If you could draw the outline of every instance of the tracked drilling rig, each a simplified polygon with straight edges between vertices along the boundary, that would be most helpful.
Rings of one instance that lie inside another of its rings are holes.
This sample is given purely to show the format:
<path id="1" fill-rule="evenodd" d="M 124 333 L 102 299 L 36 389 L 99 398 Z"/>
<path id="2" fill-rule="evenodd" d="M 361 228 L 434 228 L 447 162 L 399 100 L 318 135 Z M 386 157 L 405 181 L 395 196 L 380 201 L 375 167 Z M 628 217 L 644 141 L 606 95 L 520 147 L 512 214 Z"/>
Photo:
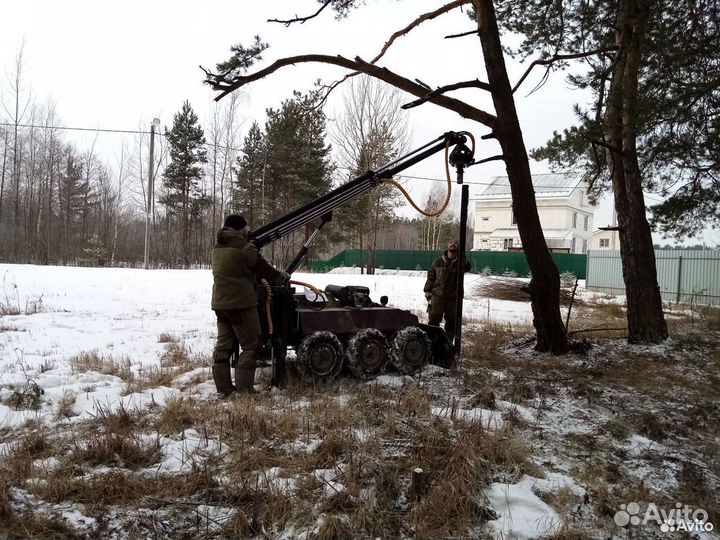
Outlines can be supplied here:
<path id="1" fill-rule="evenodd" d="M 449 337 L 441 328 L 420 323 L 417 316 L 405 310 L 389 307 L 387 297 L 383 296 L 378 303 L 371 300 L 368 287 L 328 285 L 324 291 L 313 290 L 310 300 L 306 294 L 297 292 L 293 285 L 302 283 L 290 281 L 286 286 L 262 286 L 259 306 L 265 353 L 272 362 L 272 386 L 283 386 L 285 376 L 285 360 L 288 348 L 295 349 L 298 362 L 306 371 L 319 378 L 335 377 L 345 365 L 357 378 L 370 379 L 382 372 L 389 361 L 401 373 L 411 374 L 429 362 L 448 366 L 459 347 L 460 333 Z M 444 150 L 447 164 L 448 185 L 450 189 L 450 165 L 456 169 L 458 183 L 462 183 L 463 170 L 473 163 L 473 151 L 466 144 L 469 133 L 448 132 L 436 139 L 375 171 L 370 171 L 309 203 L 251 232 L 249 238 L 259 249 L 314 221 L 319 224 L 285 271 L 290 275 L 297 270 L 320 231 L 332 218 L 333 211 L 367 193 L 384 182 L 392 183 L 404 192 L 403 188 L 391 180 L 394 175 Z M 462 313 L 462 272 L 458 272 L 459 285 L 458 312 Z M 460 244 L 464 246 L 465 226 L 464 220 L 460 232 Z M 467 189 L 463 186 L 464 216 L 467 208 Z M 461 248 L 461 266 L 465 256 Z"/>

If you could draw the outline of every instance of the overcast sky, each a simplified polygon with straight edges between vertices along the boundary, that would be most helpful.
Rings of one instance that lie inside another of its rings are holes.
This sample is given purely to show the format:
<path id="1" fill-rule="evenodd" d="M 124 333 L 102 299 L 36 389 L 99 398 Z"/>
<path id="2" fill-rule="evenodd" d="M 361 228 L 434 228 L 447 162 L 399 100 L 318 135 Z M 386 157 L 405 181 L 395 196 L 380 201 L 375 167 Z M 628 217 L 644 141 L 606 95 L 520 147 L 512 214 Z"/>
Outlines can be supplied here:
<path id="1" fill-rule="evenodd" d="M 162 126 L 168 126 L 186 98 L 204 121 L 213 105 L 214 92 L 204 84 L 200 64 L 209 69 L 229 56 L 229 47 L 238 43 L 250 44 L 256 33 L 271 45 L 264 55 L 266 63 L 282 56 L 314 52 L 372 59 L 390 35 L 422 12 L 435 9 L 443 2 L 427 0 L 369 0 L 366 6 L 353 12 L 348 20 L 337 21 L 329 11 L 302 25 L 285 26 L 267 22 L 267 18 L 285 18 L 312 13 L 319 5 L 313 0 L 151 0 L 27 0 L 4 3 L 0 40 L 0 73 L 13 74 L 16 54 L 24 45 L 24 86 L 36 103 L 54 102 L 62 126 L 110 129 L 148 129 L 153 116 L 160 118 Z M 426 23 L 392 47 L 381 64 L 411 79 L 418 78 L 432 87 L 476 77 L 486 81 L 479 42 L 475 36 L 446 40 L 444 36 L 473 29 L 470 20 L 459 9 L 436 20 Z M 572 105 L 588 97 L 568 89 L 562 74 L 555 74 L 539 92 L 526 96 L 538 78 L 532 76 L 518 94 L 517 105 L 528 148 L 538 147 L 556 131 L 573 124 Z M 244 90 L 239 114 L 246 119 L 243 132 L 256 120 L 263 125 L 266 107 L 276 107 L 295 90 L 309 90 L 317 78 L 332 80 L 343 71 L 323 65 L 293 66 Z M 488 129 L 432 105 L 425 105 L 408 112 L 415 147 L 451 130 L 469 130 L 479 138 Z M 95 149 L 111 163 L 128 134 L 99 134 Z M 465 180 L 481 184 L 494 175 L 505 174 L 504 165 L 498 162 L 469 169 Z M 441 178 L 445 175 L 440 155 L 413 169 L 411 174 Z M 492 112 L 489 96 L 480 90 L 466 90 L 454 94 Z M 596 211 L 595 226 L 607 225 L 611 217 L 610 203 L 605 200 Z M 96 136 L 66 131 L 67 138 L 86 150 Z M 409 185 L 411 193 L 421 199 L 433 183 L 420 180 Z M 341 92 L 336 92 L 325 110 L 331 120 L 340 109 Z M 489 156 L 498 152 L 496 144 L 482 142 L 476 155 Z M 518 79 L 525 67 L 508 60 L 511 82 Z M 547 164 L 531 163 L 533 173 L 548 172 Z M 6 79 L 1 86 L 6 104 L 9 98 Z M 476 195 L 483 186 L 474 185 L 470 196 Z"/>

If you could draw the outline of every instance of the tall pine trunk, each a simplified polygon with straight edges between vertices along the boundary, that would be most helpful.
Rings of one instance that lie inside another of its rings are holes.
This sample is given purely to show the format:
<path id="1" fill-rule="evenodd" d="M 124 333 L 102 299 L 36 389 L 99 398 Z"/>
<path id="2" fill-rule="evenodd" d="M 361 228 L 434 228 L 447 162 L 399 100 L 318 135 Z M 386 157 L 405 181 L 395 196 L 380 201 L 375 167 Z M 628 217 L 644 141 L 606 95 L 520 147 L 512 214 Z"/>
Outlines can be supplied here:
<path id="1" fill-rule="evenodd" d="M 621 258 L 627 298 L 628 340 L 632 343 L 657 343 L 666 339 L 668 335 L 657 278 L 656 264 L 651 232 L 646 216 L 646 211 L 636 145 L 636 119 L 638 79 L 649 15 L 649 0 L 623 0 L 620 5 L 616 35 L 617 44 L 620 48 L 609 91 L 605 121 L 606 125 L 607 163 L 612 180 L 619 230 Z"/>
<path id="2" fill-rule="evenodd" d="M 547 247 L 538 215 L 527 154 L 506 69 L 492 0 L 474 0 L 478 29 L 497 119 L 493 134 L 501 146 L 512 191 L 513 209 L 517 218 L 519 234 L 533 276 L 529 285 L 533 314 L 533 321 L 537 334 L 536 351 L 562 354 L 568 351 L 567 338 L 559 307 L 559 274 Z"/>

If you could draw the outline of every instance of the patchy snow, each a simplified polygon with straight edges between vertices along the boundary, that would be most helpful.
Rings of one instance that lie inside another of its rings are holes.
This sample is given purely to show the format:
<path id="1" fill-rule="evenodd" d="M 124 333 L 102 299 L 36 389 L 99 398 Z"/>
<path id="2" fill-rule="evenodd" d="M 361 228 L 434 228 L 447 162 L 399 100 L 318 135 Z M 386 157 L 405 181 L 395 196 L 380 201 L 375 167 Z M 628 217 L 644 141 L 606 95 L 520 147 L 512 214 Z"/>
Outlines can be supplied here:
<path id="1" fill-rule="evenodd" d="M 537 485 L 538 479 L 525 475 L 520 482 L 513 484 L 494 483 L 486 490 L 485 494 L 497 515 L 499 519 L 488 521 L 488 528 L 495 533 L 495 537 L 499 539 L 533 539 L 554 534 L 560 529 L 562 522 L 558 514 L 544 502 L 533 492 L 533 486 Z"/>
<path id="2" fill-rule="evenodd" d="M 485 428 L 494 430 L 499 429 L 503 426 L 503 421 L 499 412 L 478 408 L 467 409 L 448 407 L 431 407 L 431 414 L 443 418 L 453 420 L 468 422 L 475 422 L 479 423 Z"/>
<path id="3" fill-rule="evenodd" d="M 70 268 L 23 265 L 0 265 L 0 274 L 12 295 L 0 293 L 0 301 L 21 307 L 42 298 L 43 313 L 2 317 L 4 329 L 0 334 L 0 434 L 32 421 L 71 425 L 121 409 L 129 411 L 159 408 L 182 394 L 202 398 L 216 393 L 208 368 L 217 326 L 209 304 L 212 277 L 209 270 L 153 270 Z M 510 385 L 514 380 L 509 370 L 484 368 L 481 372 L 498 397 L 496 410 L 476 408 L 468 396 L 459 396 L 444 407 L 445 396 L 455 396 L 457 374 L 437 366 L 427 366 L 413 377 L 387 373 L 368 383 L 402 391 L 431 384 L 441 397 L 431 405 L 431 414 L 453 424 L 476 422 L 492 431 L 504 427 L 511 411 L 526 422 L 511 428 L 540 431 L 544 438 L 531 438 L 537 466 L 560 470 L 541 479 L 526 476 L 516 484 L 492 484 L 485 492 L 499 519 L 489 522 L 489 530 L 501 538 L 532 538 L 557 532 L 562 520 L 538 495 L 566 488 L 580 498 L 586 492 L 568 474 L 581 478 L 571 465 L 585 459 L 585 446 L 571 450 L 579 456 L 574 462 L 557 455 L 547 440 L 599 442 L 626 451 L 622 469 L 657 491 L 677 487 L 677 476 L 682 463 L 672 457 L 676 446 L 667 438 L 662 444 L 636 434 L 616 443 L 605 439 L 601 428 L 616 414 L 598 398 L 580 397 L 562 385 L 552 392 L 511 404 L 512 393 L 497 390 Z M 297 274 L 292 277 L 322 289 L 328 284 L 368 286 L 373 300 L 387 294 L 391 306 L 407 309 L 426 321 L 426 304 L 422 291 L 426 272 L 380 271 L 371 277 L 340 270 L 327 274 Z M 145 475 L 188 474 L 196 466 L 220 454 L 232 459 L 225 445 L 190 428 L 175 436 L 142 435 L 148 441 L 158 441 L 162 456 L 157 464 L 137 472 Z M 168 334 L 180 342 L 198 363 L 186 366 L 157 387 L 134 391 L 121 376 L 79 369 L 72 357 L 94 351 L 106 360 L 124 364 L 131 373 L 160 368 L 168 346 L 159 335 Z M 495 300 L 477 296 L 478 286 L 490 279 L 473 273 L 467 277 L 464 317 L 470 324 L 490 321 L 529 324 L 533 318 L 529 303 Z M 313 411 L 311 400 L 285 391 L 273 393 L 271 405 L 262 410 L 271 415 L 281 409 L 306 414 Z M 297 477 L 277 467 L 260 471 L 261 481 L 283 494 L 296 492 Z M 83 512 L 69 504 L 47 507 L 81 531 L 98 527 Z M 302 439 L 278 444 L 283 450 L 303 455 L 315 453 L 322 441 L 315 433 Z M 337 469 L 321 469 L 313 473 L 322 483 L 326 497 L 345 490 Z M 233 516 L 233 508 L 199 505 L 195 513 L 211 518 L 211 528 Z M 384 457 L 407 455 L 407 440 L 399 438 L 381 442 Z M 582 361 L 594 364 L 613 351 L 615 345 L 596 345 Z M 350 431 L 355 443 L 372 442 L 377 433 L 359 424 Z M 374 485 L 356 492 L 348 482 L 348 492 L 374 506 L 377 497 Z M 662 345 L 633 349 L 660 356 L 678 345 L 670 340 Z M 352 396 L 345 391 L 327 399 L 332 406 L 351 407 Z M 58 466 L 57 457 L 34 460 L 34 469 L 49 471 Z M 313 536 L 317 531 L 289 527 L 282 533 L 285 538 Z M 12 488 L 13 504 L 37 505 L 37 501 Z M 35 409 L 11 406 L 17 394 L 33 398 Z M 622 301 L 581 290 L 579 295 L 614 303 Z M 0 455 L 11 455 L 16 443 L 0 441 Z M 110 534 L 117 533 L 116 508 L 109 511 Z M 137 509 L 138 519 L 145 519 L 146 509 Z M 92 474 L 114 469 L 97 467 Z"/>

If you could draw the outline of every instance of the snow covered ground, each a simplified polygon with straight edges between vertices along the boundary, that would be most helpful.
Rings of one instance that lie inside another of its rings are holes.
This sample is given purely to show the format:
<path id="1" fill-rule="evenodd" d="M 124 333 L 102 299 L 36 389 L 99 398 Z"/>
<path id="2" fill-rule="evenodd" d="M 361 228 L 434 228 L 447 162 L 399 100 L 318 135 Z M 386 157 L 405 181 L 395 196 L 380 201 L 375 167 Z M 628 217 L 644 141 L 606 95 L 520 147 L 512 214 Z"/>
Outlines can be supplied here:
<path id="1" fill-rule="evenodd" d="M 167 407 L 187 406 L 185 395 L 200 403 L 216 403 L 208 368 L 215 335 L 214 313 L 208 308 L 213 278 L 209 270 L 154 270 L 51 267 L 0 264 L 0 309 L 20 313 L 0 315 L 0 458 L 11 456 L 25 425 L 63 426 L 66 430 L 120 411 L 160 414 Z M 568 442 L 587 444 L 609 428 L 623 433 L 619 442 L 603 443 L 621 453 L 643 483 L 659 482 L 659 489 L 677 486 L 675 469 L 651 467 L 659 452 L 678 460 L 678 451 L 626 430 L 608 411 L 629 398 L 614 388 L 604 390 L 613 405 L 594 403 L 598 391 L 562 387 L 570 383 L 558 368 L 545 375 L 544 358 L 523 359 L 527 349 L 508 353 L 523 367 L 483 366 L 466 375 L 472 386 L 480 379 L 483 392 L 492 389 L 490 404 L 468 393 L 461 377 L 451 377 L 446 370 L 431 365 L 416 378 L 386 374 L 369 383 L 354 382 L 354 388 L 381 401 L 386 394 L 397 396 L 394 407 L 408 407 L 409 415 L 399 414 L 397 422 L 409 422 L 422 406 L 414 405 L 418 393 L 427 392 L 426 422 L 438 430 L 478 423 L 489 436 L 504 439 L 520 425 L 525 437 L 541 431 L 549 438 L 534 445 L 535 462 L 552 465 L 551 472 L 539 470 L 493 478 L 483 493 L 496 519 L 488 519 L 483 534 L 499 538 L 534 538 L 562 533 L 567 519 L 545 500 L 560 488 L 574 501 L 589 497 L 573 478 L 579 467 L 572 456 L 559 457 Z M 140 433 L 133 439 L 140 447 L 158 447 L 161 457 L 149 466 L 133 470 L 137 476 L 192 474 L 200 464 L 226 459 L 230 442 L 209 436 L 201 427 L 188 424 L 167 435 Z M 329 274 L 295 274 L 292 279 L 323 289 L 327 284 L 368 286 L 375 301 L 387 294 L 390 305 L 406 309 L 425 319 L 424 272 L 382 271 L 373 276 L 359 275 L 356 269 L 341 269 Z M 531 325 L 532 315 L 529 303 L 484 298 L 477 290 L 494 279 L 470 273 L 467 277 L 464 317 L 469 329 L 483 327 L 485 322 Z M 359 397 L 343 393 L 336 395 L 266 395 L 262 414 L 278 420 L 294 414 L 327 416 L 321 408 L 352 410 Z M 312 455 L 325 451 L 327 433 L 309 433 L 281 444 L 288 452 Z M 283 492 L 296 490 L 309 481 L 272 466 L 263 472 L 264 482 Z M 82 506 L 61 503 L 50 508 L 81 531 L 98 532 Z M 316 469 L 311 476 L 324 485 L 325 497 L 337 495 L 349 478 L 339 467 Z M 610 343 L 588 357 L 592 368 L 604 371 L 606 358 L 623 356 L 624 348 Z M 233 509 L 219 504 L 193 508 L 211 524 L 230 519 Z M 358 445 L 372 445 L 380 427 L 355 426 L 350 437 Z M 156 373 L 169 368 L 173 376 L 138 388 L 127 382 Z M 26 490 L 14 490 L 12 498 L 19 508 L 42 505 Z M 406 451 L 409 442 L 397 436 L 384 447 L 392 459 Z M 57 455 L 34 461 L 35 469 L 50 471 L 59 464 Z M 192 359 L 173 372 L 172 347 L 182 347 L 182 357 Z M 673 344 L 648 350 L 648 354 L 664 356 L 673 352 Z M 12 406 L 16 396 L 36 398 L 32 405 Z M 616 302 L 580 289 L 580 298 Z M 238 411 L 223 404 L 219 410 L 223 418 Z M 295 532 L 304 538 L 319 532 L 317 527 Z M 89 476 L 108 473 L 107 466 L 88 471 Z M 357 497 L 375 497 L 372 485 Z M 74 451 L 85 451 L 90 443 L 80 441 Z M 527 368 L 538 370 L 523 383 Z M 574 369 L 581 369 L 586 360 L 576 360 Z M 124 522 L 118 518 L 118 531 Z"/>
<path id="2" fill-rule="evenodd" d="M 90 352 L 128 363 L 133 371 L 159 368 L 166 346 L 159 337 L 166 334 L 183 342 L 189 354 L 202 357 L 211 355 L 216 330 L 214 315 L 209 306 L 213 278 L 209 270 L 152 270 L 108 268 L 88 268 L 0 264 L 0 304 L 19 310 L 20 315 L 4 315 L 1 324 L 13 330 L 0 333 L 0 399 L 7 398 L 13 389 L 23 386 L 30 376 L 44 392 L 44 399 L 51 403 L 70 393 L 80 396 L 75 403 L 75 418 L 81 420 L 93 415 L 98 404 L 105 406 L 144 406 L 151 398 L 145 393 L 121 396 L 122 381 L 118 377 L 96 373 L 76 373 L 68 361 L 80 354 Z M 327 284 L 368 286 L 376 302 L 383 295 L 388 295 L 390 305 L 410 310 L 426 321 L 426 302 L 422 292 L 426 273 L 387 271 L 372 276 L 356 274 L 360 270 L 347 268 L 328 274 L 294 274 L 293 279 L 323 289 Z M 477 285 L 490 279 L 470 273 L 467 277 L 464 317 L 469 324 L 488 320 L 530 324 L 532 317 L 529 304 L 476 297 L 472 294 Z M 0 425 L 19 425 L 37 412 L 15 411 L 0 403 Z M 154 391 L 152 399 L 161 402 L 178 391 L 166 388 Z M 92 386 L 92 391 L 81 391 Z"/>

